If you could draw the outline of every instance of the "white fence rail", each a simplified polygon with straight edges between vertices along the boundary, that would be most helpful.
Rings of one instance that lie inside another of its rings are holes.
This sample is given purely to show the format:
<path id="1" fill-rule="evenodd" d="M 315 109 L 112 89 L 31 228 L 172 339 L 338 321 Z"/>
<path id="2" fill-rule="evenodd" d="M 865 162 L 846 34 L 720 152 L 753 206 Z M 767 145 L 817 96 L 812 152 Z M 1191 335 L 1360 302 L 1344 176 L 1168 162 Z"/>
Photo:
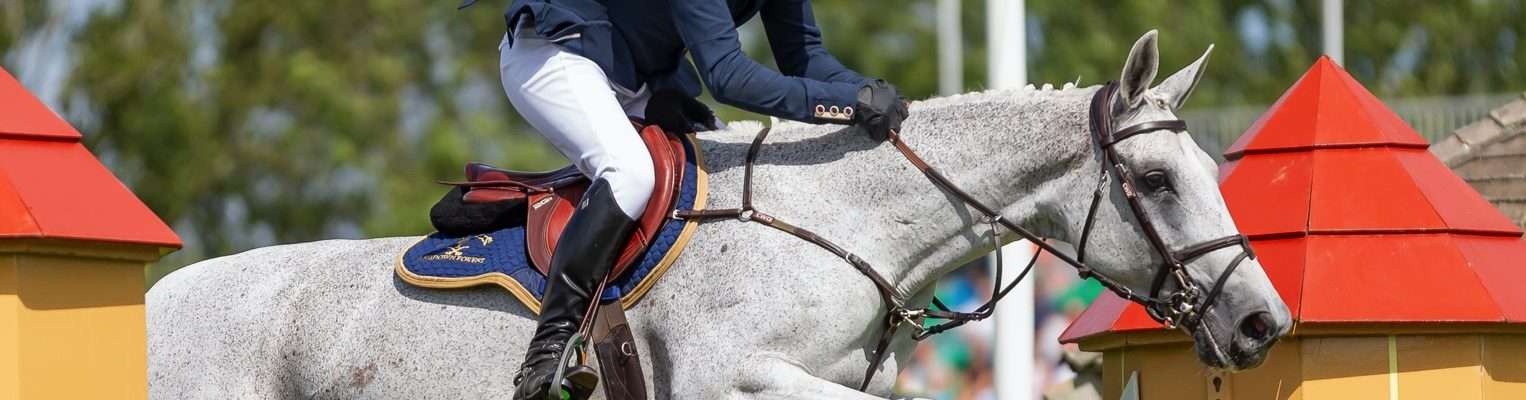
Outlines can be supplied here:
<path id="1" fill-rule="evenodd" d="M 1433 143 L 1440 137 L 1458 128 L 1486 117 L 1489 111 L 1518 97 L 1519 93 L 1412 98 L 1385 100 L 1386 104 L 1398 114 L 1428 141 Z M 1211 155 L 1221 161 L 1224 150 L 1234 143 L 1269 106 L 1239 106 L 1233 107 L 1187 109 L 1179 116 L 1188 122 L 1189 129 L 1200 146 Z"/>

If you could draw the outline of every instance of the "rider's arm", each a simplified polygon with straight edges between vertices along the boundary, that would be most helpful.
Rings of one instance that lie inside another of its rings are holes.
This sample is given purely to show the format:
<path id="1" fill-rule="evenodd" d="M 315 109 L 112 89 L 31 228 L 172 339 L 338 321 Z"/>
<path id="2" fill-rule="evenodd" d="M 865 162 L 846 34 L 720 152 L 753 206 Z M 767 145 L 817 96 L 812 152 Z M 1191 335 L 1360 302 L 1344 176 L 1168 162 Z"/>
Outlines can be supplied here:
<path id="1" fill-rule="evenodd" d="M 727 3 L 723 0 L 675 0 L 669 2 L 675 21 L 682 21 L 677 28 L 702 78 L 717 101 L 753 112 L 812 123 L 849 123 L 848 109 L 857 103 L 856 95 L 862 84 L 846 82 L 828 82 L 807 78 L 786 76 L 752 61 L 742 51 Z"/>
<path id="2" fill-rule="evenodd" d="M 777 64 L 783 74 L 831 82 L 847 82 L 863 85 L 868 79 L 844 66 L 826 50 L 822 43 L 822 32 L 816 24 L 809 0 L 775 0 L 767 2 L 761 13 L 768 39 Z"/>

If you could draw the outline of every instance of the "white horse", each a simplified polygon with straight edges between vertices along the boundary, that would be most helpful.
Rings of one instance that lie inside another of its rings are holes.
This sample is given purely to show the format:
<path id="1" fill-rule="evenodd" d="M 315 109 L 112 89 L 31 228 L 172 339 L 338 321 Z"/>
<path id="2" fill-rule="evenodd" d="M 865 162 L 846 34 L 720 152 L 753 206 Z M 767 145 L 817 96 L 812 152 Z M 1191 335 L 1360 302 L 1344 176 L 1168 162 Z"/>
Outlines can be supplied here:
<path id="1" fill-rule="evenodd" d="M 515 369 L 535 324 L 532 313 L 500 289 L 430 290 L 411 287 L 393 275 L 396 258 L 417 237 L 353 241 L 327 241 L 269 247 L 193 264 L 161 280 L 148 294 L 150 392 L 153 398 L 395 398 L 404 399 L 509 398 Z M 653 399 L 878 399 L 892 394 L 894 381 L 915 343 L 902 328 L 866 394 L 857 390 L 885 322 L 887 308 L 866 276 L 819 247 L 759 224 L 726 220 L 704 222 L 676 265 L 629 313 Z M 841 127 L 787 123 L 774 127 L 757 162 L 754 202 L 759 208 L 837 242 L 870 262 L 912 304 L 927 304 L 936 281 L 959 266 L 993 250 L 977 212 L 934 186 L 891 146 Z M 1098 87 L 1053 89 L 989 91 L 916 102 L 901 136 L 924 158 L 976 198 L 999 209 L 1002 217 L 1047 237 L 1074 243 L 1079 238 L 1102 165 L 1088 126 L 1089 102 Z M 1174 249 L 1237 233 L 1215 183 L 1216 166 L 1185 132 L 1155 132 L 1116 145 L 1121 158 L 1141 180 L 1148 174 L 1167 187 L 1141 193 L 1144 209 L 1166 244 Z M 1223 294 L 1192 333 L 1200 359 L 1208 365 L 1233 370 L 1258 366 L 1274 341 L 1289 329 L 1289 314 L 1258 263 L 1249 259 L 1231 274 Z M 1147 292 L 1161 258 L 1151 247 L 1114 180 L 1107 187 L 1088 246 L 1089 266 L 1137 292 Z M 1196 84 L 1207 55 L 1152 89 L 1158 58 L 1153 30 L 1135 43 L 1122 75 L 1116 126 L 1171 119 Z M 731 130 L 702 134 L 713 209 L 738 206 L 745 154 L 760 125 L 736 123 Z M 1208 288 L 1240 251 L 1215 251 L 1188 264 L 1192 281 Z"/>

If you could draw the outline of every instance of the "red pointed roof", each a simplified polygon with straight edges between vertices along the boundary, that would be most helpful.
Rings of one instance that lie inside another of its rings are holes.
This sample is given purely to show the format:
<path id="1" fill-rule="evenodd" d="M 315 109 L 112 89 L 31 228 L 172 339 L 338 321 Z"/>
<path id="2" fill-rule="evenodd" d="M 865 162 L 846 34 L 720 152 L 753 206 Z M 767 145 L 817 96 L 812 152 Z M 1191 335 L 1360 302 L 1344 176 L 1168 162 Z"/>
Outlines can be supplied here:
<path id="1" fill-rule="evenodd" d="M 1238 228 L 1249 237 L 1262 265 L 1299 325 L 1362 322 L 1397 323 L 1450 322 L 1495 323 L 1526 323 L 1526 246 L 1520 229 L 1426 150 L 1426 141 L 1330 59 L 1323 57 L 1225 152 L 1230 161 L 1221 167 L 1221 191 Z M 1162 329 L 1140 308 L 1107 291 L 1069 327 L 1060 340 L 1072 342 L 1110 333 Z"/>
<path id="2" fill-rule="evenodd" d="M 1428 148 L 1428 144 L 1425 140 L 1362 86 L 1326 57 L 1322 57 L 1259 119 L 1233 144 L 1226 151 L 1226 159 L 1237 160 L 1246 154 L 1290 152 L 1301 152 L 1318 148 L 1357 147 L 1367 145 L 1384 145 L 1398 147 Z"/>
<path id="3" fill-rule="evenodd" d="M 181 242 L 177 235 L 105 168 L 80 142 L 81 135 L 28 92 L 4 69 L 0 67 L 0 238 L 57 238 L 148 245 L 166 248 L 180 248 Z"/>

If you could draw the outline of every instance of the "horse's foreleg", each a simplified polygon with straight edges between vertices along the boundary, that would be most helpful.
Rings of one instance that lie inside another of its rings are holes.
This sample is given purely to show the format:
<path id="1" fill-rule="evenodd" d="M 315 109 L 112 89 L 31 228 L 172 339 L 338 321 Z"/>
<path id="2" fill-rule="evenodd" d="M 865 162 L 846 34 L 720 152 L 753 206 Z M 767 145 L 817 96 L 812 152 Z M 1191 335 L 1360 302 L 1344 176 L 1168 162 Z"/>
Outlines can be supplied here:
<path id="1" fill-rule="evenodd" d="M 750 356 L 739 374 L 729 397 L 736 400 L 773 399 L 832 399 L 885 400 L 885 398 L 871 395 L 843 385 L 813 375 L 805 367 L 781 354 L 773 353 L 761 353 Z"/>

